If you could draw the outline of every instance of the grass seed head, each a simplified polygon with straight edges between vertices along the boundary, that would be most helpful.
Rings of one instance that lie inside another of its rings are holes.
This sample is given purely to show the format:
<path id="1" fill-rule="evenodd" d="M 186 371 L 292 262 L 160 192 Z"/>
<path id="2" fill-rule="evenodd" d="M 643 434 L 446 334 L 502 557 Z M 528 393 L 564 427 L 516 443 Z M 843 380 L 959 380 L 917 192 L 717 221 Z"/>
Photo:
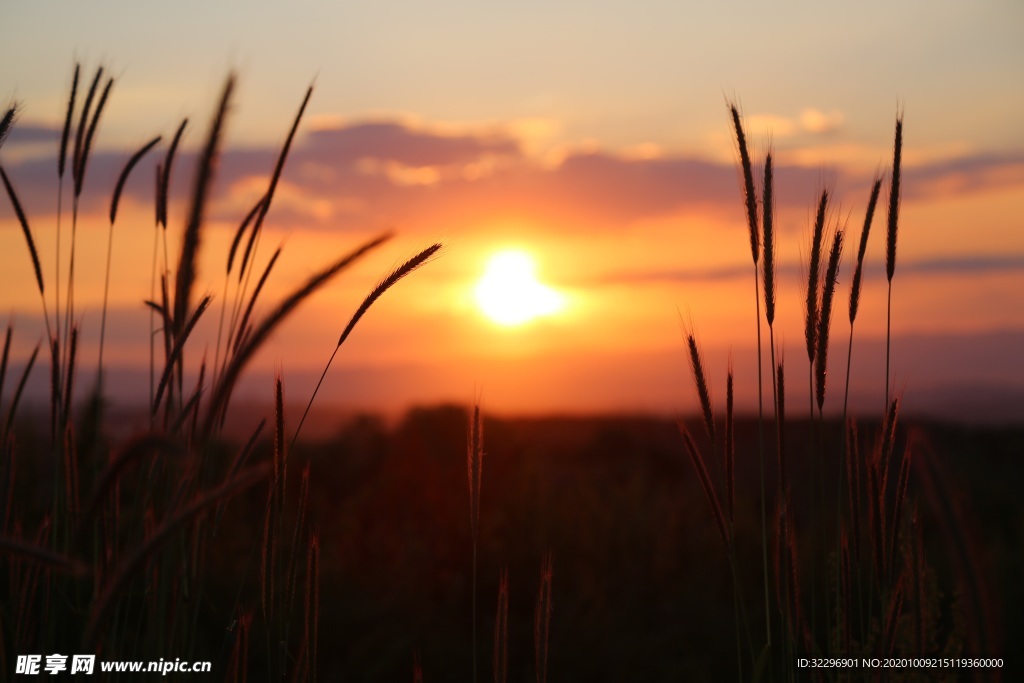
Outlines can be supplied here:
<path id="1" fill-rule="evenodd" d="M 887 278 L 890 284 L 895 271 L 899 208 L 901 195 L 901 159 L 902 151 L 903 117 L 901 112 L 896 118 L 893 164 L 889 197 L 887 228 L 886 268 Z"/>
<path id="2" fill-rule="evenodd" d="M 691 370 L 693 376 L 704 421 L 705 428 L 713 446 L 716 442 L 716 432 L 709 386 L 706 377 L 704 361 L 694 334 L 690 331 L 687 335 L 687 340 Z"/>
<path id="3" fill-rule="evenodd" d="M 829 196 L 827 189 L 823 189 L 818 205 L 812 233 L 805 312 L 805 339 L 809 362 L 813 362 L 816 348 L 816 337 L 818 324 L 819 302 L 819 286 L 822 243 Z"/>
<path id="4" fill-rule="evenodd" d="M 836 229 L 834 233 L 822 292 L 821 305 L 818 328 L 816 339 L 815 365 L 816 385 L 816 400 L 820 412 L 823 406 L 826 386 L 827 360 L 830 326 L 834 297 L 843 245 L 844 230 Z"/>
<path id="5" fill-rule="evenodd" d="M 852 326 L 854 322 L 858 311 L 864 260 L 872 221 L 880 191 L 882 179 L 876 176 L 874 181 L 870 198 L 860 239 L 856 264 L 851 287 L 849 311 L 849 319 Z"/>
<path id="6" fill-rule="evenodd" d="M 775 258 L 774 217 L 773 164 L 771 152 L 769 150 L 765 160 L 762 209 L 763 213 L 763 245 L 764 257 L 762 266 L 766 321 L 772 327 L 775 316 Z"/>
<path id="7" fill-rule="evenodd" d="M 744 197 L 753 262 L 757 263 L 759 259 L 759 235 L 756 205 L 757 201 L 753 179 L 753 172 L 751 158 L 748 150 L 746 137 L 742 125 L 741 117 L 736 105 L 731 103 L 729 107 L 740 156 L 744 187 Z"/>

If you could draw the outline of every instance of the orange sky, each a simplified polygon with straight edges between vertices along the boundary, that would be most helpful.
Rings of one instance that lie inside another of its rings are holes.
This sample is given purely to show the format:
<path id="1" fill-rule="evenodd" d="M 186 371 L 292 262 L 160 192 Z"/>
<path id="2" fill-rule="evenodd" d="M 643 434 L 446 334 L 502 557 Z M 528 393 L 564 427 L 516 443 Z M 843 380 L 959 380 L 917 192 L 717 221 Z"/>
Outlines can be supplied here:
<path id="1" fill-rule="evenodd" d="M 738 81 L 723 74 L 716 92 L 674 94 L 652 83 L 631 103 L 595 99 L 588 80 L 560 85 L 558 107 L 517 95 L 519 68 L 509 65 L 509 99 L 487 94 L 488 107 L 438 107 L 422 97 L 394 106 L 395 79 L 382 64 L 379 105 L 337 109 L 336 74 L 321 74 L 267 220 L 256 261 L 261 269 L 277 244 L 285 247 L 264 293 L 263 311 L 311 273 L 369 236 L 393 228 L 398 235 L 303 306 L 263 350 L 245 385 L 269 398 L 273 371 L 283 372 L 290 400 L 304 404 L 346 321 L 378 278 L 419 249 L 440 239 L 445 250 L 377 303 L 339 354 L 324 389 L 323 402 L 392 410 L 414 403 L 469 400 L 479 391 L 492 410 L 511 412 L 622 410 L 689 411 L 695 406 L 682 340 L 683 322 L 695 325 L 708 357 L 712 381 L 724 388 L 725 362 L 731 348 L 743 407 L 755 406 L 756 368 L 752 273 L 735 152 L 722 92 Z M 834 192 L 835 218 L 849 230 L 834 323 L 831 376 L 838 387 L 844 377 L 850 271 L 873 173 L 889 171 L 897 97 L 905 112 L 904 183 L 893 307 L 895 383 L 921 411 L 947 415 L 973 407 L 974 417 L 1024 417 L 1024 365 L 1016 348 L 1024 341 L 1024 144 L 1011 112 L 1022 113 L 1019 95 L 984 115 L 949 89 L 998 97 L 967 77 L 928 89 L 929 75 L 905 71 L 903 82 L 856 106 L 800 80 L 779 81 L 790 102 L 737 87 L 758 165 L 769 137 L 776 152 L 779 260 L 777 340 L 795 377 L 807 375 L 802 336 L 802 278 L 813 203 L 823 184 Z M 166 142 L 140 165 L 129 183 L 116 227 L 108 357 L 122 379 L 114 393 L 124 398 L 145 396 L 149 319 L 141 301 L 149 296 L 153 240 L 152 177 L 180 115 L 192 118 L 177 166 L 169 236 L 172 256 L 178 253 L 190 175 L 215 100 L 215 79 L 204 76 L 201 101 L 189 94 L 190 108 L 151 116 L 151 103 L 168 99 L 154 82 L 133 73 L 117 83 L 90 167 L 82 208 L 76 292 L 82 327 L 84 368 L 96 354 L 110 188 L 129 153 L 155 133 Z M 200 288 L 216 296 L 189 357 L 196 368 L 205 346 L 212 357 L 228 243 L 240 219 L 260 194 L 302 92 L 294 86 L 268 99 L 256 67 L 243 71 L 205 229 Z M 61 65 L 46 68 L 48 83 L 24 87 L 17 68 L 7 70 L 0 87 L 24 103 L 23 114 L 0 156 L 30 216 L 49 287 L 55 276 L 55 162 L 61 107 L 74 54 L 64 50 Z M 533 255 L 538 279 L 565 298 L 559 312 L 510 329 L 487 319 L 474 301 L 474 288 L 491 256 L 511 247 Z M 885 328 L 884 210 L 881 206 L 873 226 L 853 360 L 854 403 L 864 410 L 882 402 Z M 23 238 L 5 197 L 0 204 L 0 288 L 15 325 L 15 355 L 23 358 L 42 334 L 39 300 Z M 677 123 L 644 129 L 637 124 L 658 107 L 675 112 Z M 1021 55 L 1002 43 L 988 58 L 1002 69 Z M 612 70 L 608 76 L 612 92 L 633 93 L 637 83 Z M 863 44 L 835 47 L 834 69 L 842 70 Z M 606 46 L 580 54 L 580 59 L 603 65 Z M 994 26 L 982 20 L 968 27 L 979 41 Z M 139 62 L 144 48 L 117 44 Z M 357 83 L 355 100 L 370 102 L 364 83 Z M 439 91 L 466 75 L 438 78 Z M 921 47 L 945 60 L 938 43 Z M 932 20 L 944 31 L 952 16 Z M 959 108 L 933 106 L 946 98 Z"/>

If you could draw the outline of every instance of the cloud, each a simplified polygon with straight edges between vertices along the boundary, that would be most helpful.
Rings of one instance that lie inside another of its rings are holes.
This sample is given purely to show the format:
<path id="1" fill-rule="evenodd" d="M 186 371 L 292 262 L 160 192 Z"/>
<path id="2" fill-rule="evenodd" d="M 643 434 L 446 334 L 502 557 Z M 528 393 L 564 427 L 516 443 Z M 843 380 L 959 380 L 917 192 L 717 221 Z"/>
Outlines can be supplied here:
<path id="1" fill-rule="evenodd" d="M 920 165 L 905 169 L 904 198 L 914 198 L 938 194 L 945 195 L 964 194 L 1015 185 L 1024 185 L 1024 153 L 1006 154 L 989 153 L 965 156 Z"/>
<path id="2" fill-rule="evenodd" d="M 59 143 L 61 130 L 49 126 L 38 124 L 24 124 L 16 120 L 15 125 L 10 131 L 9 136 L 5 142 L 5 150 L 7 146 L 14 147 L 21 145 L 33 145 L 43 143 L 51 143 L 55 145 Z"/>
<path id="3" fill-rule="evenodd" d="M 750 276 L 750 265 L 734 266 L 730 265 L 717 268 L 619 271 L 604 273 L 590 280 L 570 282 L 574 286 L 601 286 L 642 284 L 666 282 L 689 283 L 707 283 L 734 280 L 747 280 Z M 1011 273 L 1024 273 L 1024 254 L 984 254 L 978 255 L 941 258 L 926 258 L 900 263 L 898 267 L 901 274 L 957 276 Z M 786 278 L 792 281 L 803 281 L 807 267 L 802 263 L 777 263 L 776 270 L 777 277 Z M 865 279 L 883 281 L 886 276 L 885 263 L 868 262 L 865 267 Z"/>
<path id="4" fill-rule="evenodd" d="M 824 134 L 833 133 L 839 130 L 844 120 L 843 114 L 836 110 L 827 113 L 814 108 L 806 108 L 800 113 L 799 120 L 800 127 L 804 132 L 814 134 Z"/>
<path id="5" fill-rule="evenodd" d="M 495 133 L 485 134 L 445 134 L 412 128 L 392 121 L 374 121 L 333 128 L 320 128 L 307 134 L 301 144 L 302 154 L 343 164 L 369 159 L 377 161 L 396 162 L 406 167 L 430 167 L 472 163 L 487 156 L 517 157 L 521 155 L 518 141 L 508 136 Z"/>
<path id="6" fill-rule="evenodd" d="M 844 121 L 844 115 L 838 109 L 826 112 L 816 108 L 810 107 L 802 110 L 797 116 L 793 117 L 770 114 L 756 114 L 748 117 L 745 126 L 748 133 L 755 133 L 766 132 L 777 138 L 785 138 L 800 135 L 815 136 L 835 133 L 840 130 Z"/>
<path id="7" fill-rule="evenodd" d="M 323 124 L 298 139 L 292 149 L 270 217 L 272 224 L 324 230 L 371 230 L 387 227 L 431 231 L 513 220 L 527 221 L 562 232 L 622 229 L 639 221 L 690 212 L 733 216 L 738 210 L 740 189 L 734 164 L 682 155 L 649 145 L 617 151 L 595 145 L 566 151 L 556 163 L 528 155 L 514 127 L 471 126 L 440 128 L 391 120 Z M 908 165 L 905 173 L 904 200 L 915 200 L 1024 184 L 1024 153 L 1010 154 L 965 154 Z M 210 217 L 236 223 L 261 194 L 279 151 L 271 146 L 224 150 L 215 184 Z M 827 167 L 803 165 L 781 154 L 776 170 L 777 204 L 780 210 L 809 208 L 823 183 L 829 184 L 838 198 L 866 196 L 871 172 L 845 165 Z M 53 211 L 55 190 L 55 164 L 52 150 L 49 157 L 7 157 L 4 163 L 29 213 Z M 132 151 L 98 150 L 92 155 L 82 211 L 105 210 L 118 173 Z M 163 154 L 160 150 L 137 167 L 125 193 L 144 204 L 152 203 L 154 166 Z M 176 162 L 171 198 L 183 202 L 190 191 L 195 154 L 183 153 Z M 843 115 L 808 109 L 791 125 L 821 133 L 837 129 Z M 56 130 L 26 124 L 13 149 L 49 137 L 56 148 Z"/>

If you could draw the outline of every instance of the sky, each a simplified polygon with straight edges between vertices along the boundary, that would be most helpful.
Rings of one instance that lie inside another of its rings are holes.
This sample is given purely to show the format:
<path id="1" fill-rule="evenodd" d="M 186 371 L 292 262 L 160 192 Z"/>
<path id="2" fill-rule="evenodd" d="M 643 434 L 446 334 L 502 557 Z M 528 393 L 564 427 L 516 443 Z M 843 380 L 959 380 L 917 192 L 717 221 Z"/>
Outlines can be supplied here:
<path id="1" fill-rule="evenodd" d="M 81 63 L 86 84 L 99 65 L 116 80 L 97 133 L 80 207 L 76 301 L 85 377 L 97 352 L 111 190 L 128 156 L 157 134 L 164 142 L 141 162 L 127 184 L 114 235 L 107 346 L 113 396 L 128 403 L 146 397 L 153 243 L 153 173 L 182 117 L 190 120 L 175 169 L 167 240 L 172 268 L 179 252 L 192 171 L 226 76 L 238 74 L 204 231 L 199 288 L 214 297 L 187 359 L 192 369 L 214 352 L 225 281 L 226 254 L 238 223 L 260 196 L 307 87 L 315 86 L 260 239 L 255 262 L 261 270 L 279 244 L 284 246 L 255 311 L 259 315 L 326 264 L 382 231 L 396 235 L 308 301 L 266 344 L 245 377 L 243 399 L 270 399 L 274 373 L 283 375 L 289 400 L 304 406 L 348 319 L 378 280 L 417 251 L 440 240 L 442 252 L 375 303 L 337 355 L 318 400 L 327 405 L 394 411 L 413 404 L 482 399 L 490 410 L 509 413 L 641 411 L 684 414 L 697 408 L 683 338 L 692 329 L 700 340 L 719 401 L 731 356 L 741 409 L 756 409 L 757 329 L 750 248 L 728 102 L 739 104 L 758 171 L 770 145 L 775 161 L 779 267 L 775 342 L 795 380 L 792 405 L 806 405 L 802 302 L 814 202 L 824 187 L 834 198 L 829 224 L 846 228 L 847 239 L 837 287 L 826 411 L 840 411 L 850 329 L 847 310 L 853 262 L 873 177 L 881 172 L 886 204 L 896 113 L 904 114 L 904 172 L 896 275 L 892 286 L 893 385 L 917 413 L 982 420 L 1024 419 L 1024 145 L 1022 73 L 1024 6 L 1007 2 L 818 3 L 520 2 L 241 3 L 12 2 L 0 9 L 0 103 L 19 102 L 21 113 L 0 157 L 28 213 L 41 257 L 52 319 L 56 276 L 56 155 L 74 64 Z M 851 361 L 851 402 L 857 412 L 875 415 L 884 401 L 886 316 L 885 213 L 880 207 L 873 223 Z M 25 359 L 45 329 L 23 233 L 5 197 L 0 202 L 0 290 L 14 329 L 14 358 Z M 478 299 L 492 259 L 511 250 L 529 256 L 536 281 L 512 289 L 540 292 L 539 316 L 511 326 Z M 66 287 L 68 243 L 65 236 L 61 276 Z"/>

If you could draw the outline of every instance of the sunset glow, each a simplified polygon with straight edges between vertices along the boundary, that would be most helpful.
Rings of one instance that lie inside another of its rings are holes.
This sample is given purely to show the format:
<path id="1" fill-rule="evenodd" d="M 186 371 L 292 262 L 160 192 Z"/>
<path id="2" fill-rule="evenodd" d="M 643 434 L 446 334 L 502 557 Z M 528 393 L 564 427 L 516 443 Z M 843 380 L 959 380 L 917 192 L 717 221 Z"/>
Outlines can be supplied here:
<path id="1" fill-rule="evenodd" d="M 475 287 L 475 295 L 478 306 L 489 319 L 502 326 L 518 326 L 539 317 L 558 313 L 564 307 L 564 296 L 537 280 L 535 274 L 536 265 L 530 256 L 520 251 L 503 251 L 492 257 L 487 264 L 485 272 Z"/>
<path id="2" fill-rule="evenodd" d="M 875 406 L 883 399 L 887 302 L 885 213 L 896 111 L 905 113 L 902 193 L 892 318 L 894 382 L 907 385 L 907 409 L 926 398 L 951 412 L 982 404 L 965 396 L 1009 396 L 994 405 L 1018 406 L 1024 371 L 1017 349 L 1024 337 L 1024 237 L 1017 218 L 1024 195 L 1023 93 L 1010 87 L 1024 57 L 1016 29 L 1024 17 L 1016 3 L 985 3 L 987 8 L 868 1 L 855 9 L 819 4 L 801 10 L 760 4 L 744 16 L 759 30 L 738 41 L 734 13 L 670 2 L 645 11 L 571 1 L 543 11 L 531 6 L 480 8 L 455 0 L 432 5 L 246 4 L 228 0 L 196 23 L 178 6 L 147 9 L 113 0 L 109 22 L 77 3 L 62 8 L 60 25 L 39 3 L 16 3 L 0 23 L 0 103 L 19 102 L 17 121 L 0 151 L 0 161 L 28 213 L 50 312 L 68 299 L 71 244 L 57 231 L 57 157 L 74 65 L 82 66 L 77 113 L 98 67 L 115 80 L 92 146 L 79 201 L 74 290 L 83 388 L 95 370 L 103 303 L 110 192 L 132 151 L 158 134 L 164 137 L 126 182 L 112 246 L 106 358 L 123 381 L 109 383 L 115 402 L 136 403 L 148 387 L 153 234 L 153 174 L 183 117 L 189 119 L 172 172 L 168 226 L 158 242 L 174 283 L 198 157 L 227 73 L 238 77 L 206 206 L 194 293 L 211 293 L 211 309 L 197 323 L 184 370 L 197 378 L 205 346 L 215 358 L 220 308 L 245 310 L 221 282 L 238 225 L 264 192 L 304 92 L 313 85 L 252 254 L 247 297 L 279 244 L 284 248 L 263 285 L 252 315 L 266 314 L 319 269 L 385 231 L 395 236 L 296 309 L 246 369 L 256 393 L 282 368 L 293 396 L 311 393 L 342 321 L 386 273 L 425 243 L 443 240 L 446 253 L 385 297 L 356 329 L 336 362 L 345 380 L 325 381 L 319 399 L 396 412 L 415 404 L 462 400 L 471 386 L 484 385 L 493 411 L 692 410 L 678 329 L 679 311 L 698 327 L 712 377 L 719 385 L 731 352 L 735 362 L 738 410 L 757 411 L 757 364 L 751 256 L 735 138 L 722 95 L 739 105 L 757 174 L 770 147 L 776 175 L 777 346 L 797 358 L 803 332 L 808 247 L 814 200 L 826 186 L 847 237 L 837 290 L 845 307 L 869 192 L 876 171 L 886 177 L 867 248 L 852 364 L 851 406 Z M 0 288 L 14 330 L 10 357 L 23 363 L 46 330 L 32 261 L 15 213 L 0 188 Z M 46 399 L 48 380 L 38 368 L 26 385 L 26 401 Z M 829 376 L 843 376 L 846 347 L 836 344 Z M 834 337 L 846 337 L 846 314 L 837 307 Z M 66 178 L 61 226 L 70 226 Z"/>
<path id="3" fill-rule="evenodd" d="M 0 496 L 0 628 L 0 675 L 190 673 L 268 681 L 486 680 L 619 681 L 801 680 L 812 675 L 855 681 L 893 677 L 1024 681 L 1024 659 L 1011 653 L 1024 639 L 1024 505 L 1024 125 L 1023 0 L 808 2 L 379 2 L 228 0 L 49 2 L 3 2 L 0 19 Z"/>

